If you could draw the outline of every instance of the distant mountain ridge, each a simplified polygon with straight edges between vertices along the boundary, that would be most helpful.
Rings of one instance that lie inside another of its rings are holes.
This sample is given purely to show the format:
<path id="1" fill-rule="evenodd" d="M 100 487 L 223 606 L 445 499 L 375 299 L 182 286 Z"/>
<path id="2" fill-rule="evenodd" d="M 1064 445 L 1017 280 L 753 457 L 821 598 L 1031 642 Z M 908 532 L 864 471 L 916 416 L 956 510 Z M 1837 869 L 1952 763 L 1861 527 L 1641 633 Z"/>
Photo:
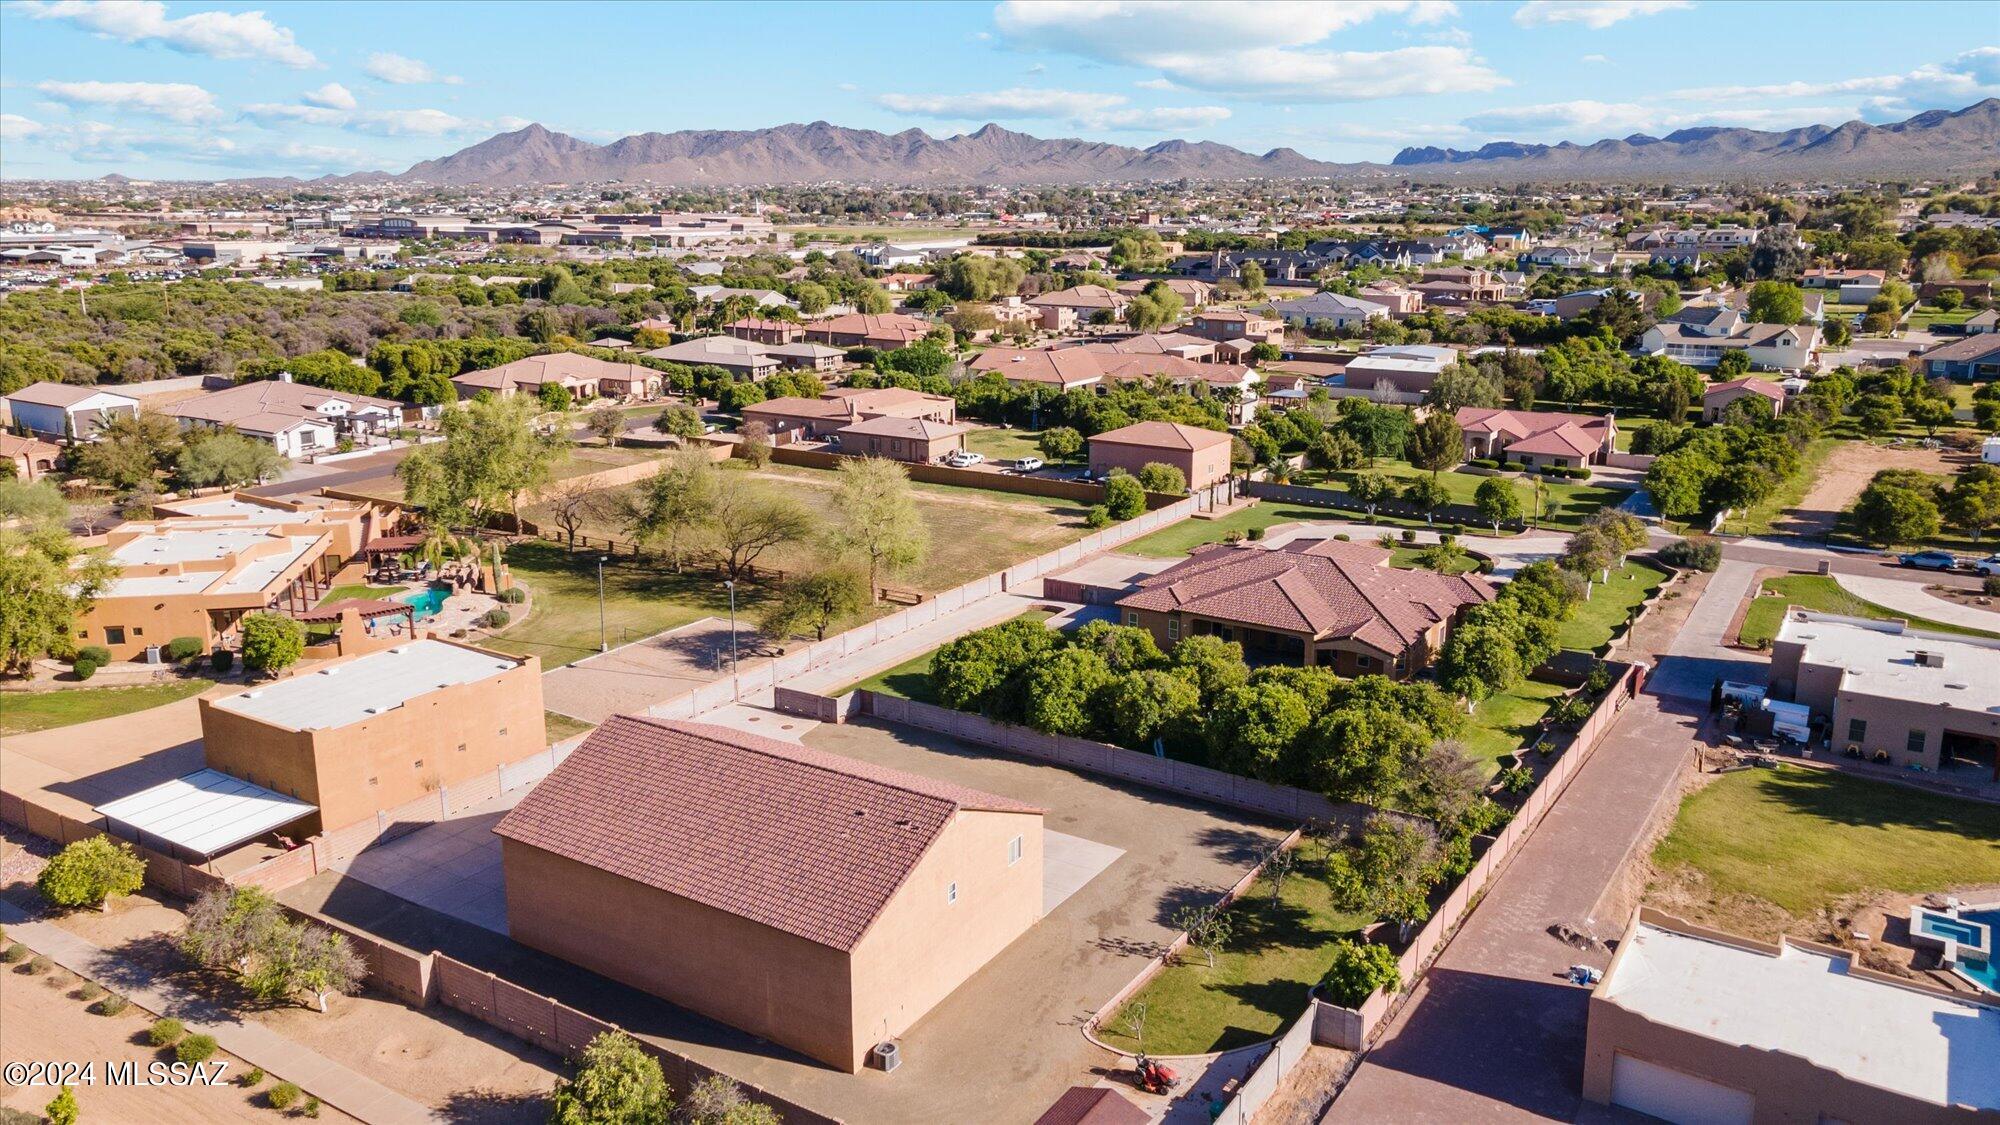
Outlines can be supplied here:
<path id="1" fill-rule="evenodd" d="M 326 179 L 338 181 L 416 183 L 463 187 L 620 181 L 693 186 L 834 182 L 907 186 L 1068 184 L 1135 181 L 1453 176 L 1494 181 L 1669 178 L 1700 174 L 1742 179 L 1948 173 L 1989 170 L 2000 164 L 2000 99 L 1988 99 L 1960 110 L 1923 112 L 1903 122 L 1877 126 L 1858 121 L 1778 131 L 1712 127 L 1684 129 L 1659 138 L 1640 134 L 1583 145 L 1497 141 L 1469 151 L 1430 147 L 1402 149 L 1390 164 L 1321 162 L 1284 147 L 1255 155 L 1220 143 L 1168 140 L 1143 148 L 1079 139 L 1044 139 L 989 124 L 972 133 L 936 138 L 915 127 L 892 134 L 815 122 L 754 130 L 700 130 L 641 133 L 599 145 L 534 124 L 415 165 L 399 175 L 373 172 Z"/>
<path id="2" fill-rule="evenodd" d="M 1552 145 L 1496 141 L 1470 151 L 1431 147 L 1404 148 L 1389 165 L 1397 169 L 1509 174 L 1535 179 L 1561 175 L 1732 173 L 1761 175 L 1854 174 L 1869 172 L 1936 172 L 1990 168 L 2000 163 L 2000 99 L 1988 99 L 1957 111 L 1930 110 L 1900 122 L 1877 126 L 1854 120 L 1839 126 L 1814 125 L 1780 132 L 1714 126 L 1684 129 L 1659 138 L 1641 134 L 1583 145 L 1567 142 Z"/>

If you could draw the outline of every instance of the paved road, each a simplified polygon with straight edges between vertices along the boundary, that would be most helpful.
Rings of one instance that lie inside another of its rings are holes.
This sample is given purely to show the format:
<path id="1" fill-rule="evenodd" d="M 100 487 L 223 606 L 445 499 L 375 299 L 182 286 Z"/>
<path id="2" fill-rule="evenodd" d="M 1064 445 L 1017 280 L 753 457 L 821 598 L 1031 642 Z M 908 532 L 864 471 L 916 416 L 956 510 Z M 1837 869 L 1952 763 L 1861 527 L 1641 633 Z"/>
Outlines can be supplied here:
<path id="1" fill-rule="evenodd" d="M 1564 982 L 1566 967 L 1581 962 L 1604 968 L 1609 954 L 1579 952 L 1546 933 L 1558 921 L 1615 938 L 1627 919 L 1598 915 L 1601 902 L 1657 808 L 1670 797 L 1674 774 L 1688 767 L 1700 718 L 1695 707 L 1647 695 L 1629 703 L 1606 740 L 1478 906 L 1323 1120 L 1337 1122 L 1482 1122 L 1541 1119 L 1573 1120 L 1580 1109 L 1588 991 Z"/>
<path id="2" fill-rule="evenodd" d="M 2000 631 L 2000 612 L 1949 601 L 1926 593 L 1922 585 L 1914 582 L 1893 580 L 1884 576 L 1843 573 L 1835 574 L 1835 581 L 1843 589 L 1862 599 L 1901 613 L 1946 623 L 1984 630 Z"/>
<path id="3" fill-rule="evenodd" d="M 1716 678 L 1763 684 L 1767 674 L 1768 660 L 1725 646 L 1724 641 L 1737 608 L 1753 587 L 1759 564 L 1727 559 L 1708 581 L 1705 591 L 1649 678 L 1648 690 L 1658 695 L 1706 703 Z"/>
<path id="4" fill-rule="evenodd" d="M 1981 581 L 1977 575 L 1920 570 L 1896 566 L 1892 557 L 1880 553 L 1835 551 L 1774 539 L 1745 539 L 1726 542 L 1723 549 L 1724 559 L 1751 562 L 1761 566 L 1785 567 L 1809 572 L 1815 570 L 1821 561 L 1827 561 L 1833 573 L 1861 575 L 1917 584 L 1942 584 L 1970 590 L 1980 589 Z"/>

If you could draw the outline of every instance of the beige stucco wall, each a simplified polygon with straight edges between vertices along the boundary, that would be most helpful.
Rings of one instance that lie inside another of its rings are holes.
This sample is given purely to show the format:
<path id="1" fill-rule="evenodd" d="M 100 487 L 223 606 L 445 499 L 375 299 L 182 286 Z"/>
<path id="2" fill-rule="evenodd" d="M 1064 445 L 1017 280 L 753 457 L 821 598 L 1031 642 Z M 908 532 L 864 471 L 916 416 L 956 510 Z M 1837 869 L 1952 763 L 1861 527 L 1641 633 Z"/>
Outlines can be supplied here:
<path id="1" fill-rule="evenodd" d="M 510 935 L 514 940 L 844 1070 L 857 1070 L 848 954 L 504 837 L 502 847 Z"/>
<path id="2" fill-rule="evenodd" d="M 531 656 L 515 668 L 486 679 L 426 693 L 397 708 L 346 726 L 313 731 L 291 730 L 200 701 L 205 761 L 212 768 L 312 802 L 321 810 L 307 832 L 342 828 L 430 793 L 529 757 L 547 748 L 539 659 Z"/>
<path id="3" fill-rule="evenodd" d="M 1042 815 L 964 810 L 934 844 L 853 951 L 853 1023 L 858 1067 L 874 1043 L 903 1034 L 1040 918 L 1043 889 L 1043 819 Z M 1009 841 L 1022 839 L 1022 859 L 1008 863 Z M 948 902 L 947 885 L 957 883 L 957 902 Z"/>
<path id="4" fill-rule="evenodd" d="M 1181 470 L 1191 489 L 1198 489 L 1228 477 L 1230 470 L 1230 443 L 1224 442 L 1202 450 L 1160 448 L 1092 440 L 1088 448 L 1092 475 L 1103 475 L 1114 469 L 1122 468 L 1136 476 L 1146 464 L 1156 462 L 1171 465 Z"/>
<path id="5" fill-rule="evenodd" d="M 1770 680 L 1773 696 L 1806 705 L 1814 714 L 1830 718 L 1828 729 L 1833 749 L 1842 753 L 1850 745 L 1858 745 L 1864 755 L 1872 758 L 1878 750 L 1888 753 L 1890 764 L 1899 767 L 1918 765 L 1929 771 L 1938 769 L 1943 737 L 1947 731 L 2000 740 L 2000 716 L 1967 708 L 1950 707 L 1870 694 L 1842 686 L 1843 670 L 1834 666 L 1815 664 L 1803 658 L 1804 646 L 1796 642 L 1774 643 Z M 1925 733 L 1922 753 L 1909 753 L 1909 736 L 1912 731 Z M 1854 739 L 1851 723 L 1857 719 L 1866 724 L 1861 738 Z"/>

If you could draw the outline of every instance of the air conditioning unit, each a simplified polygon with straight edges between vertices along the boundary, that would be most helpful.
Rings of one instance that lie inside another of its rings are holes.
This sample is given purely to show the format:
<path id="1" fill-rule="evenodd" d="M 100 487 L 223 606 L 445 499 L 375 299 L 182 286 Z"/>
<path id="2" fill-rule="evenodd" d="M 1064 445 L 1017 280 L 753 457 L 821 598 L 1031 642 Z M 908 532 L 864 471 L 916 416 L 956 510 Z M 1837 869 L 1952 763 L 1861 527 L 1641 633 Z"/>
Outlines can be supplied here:
<path id="1" fill-rule="evenodd" d="M 1914 653 L 1915 661 L 1919 666 L 1942 669 L 1945 665 L 1944 654 L 1939 652 L 1918 651 Z"/>
<path id="2" fill-rule="evenodd" d="M 869 1063 L 886 1073 L 895 1070 L 901 1062 L 899 1045 L 892 1041 L 883 1041 L 872 1048 L 869 1057 Z"/>

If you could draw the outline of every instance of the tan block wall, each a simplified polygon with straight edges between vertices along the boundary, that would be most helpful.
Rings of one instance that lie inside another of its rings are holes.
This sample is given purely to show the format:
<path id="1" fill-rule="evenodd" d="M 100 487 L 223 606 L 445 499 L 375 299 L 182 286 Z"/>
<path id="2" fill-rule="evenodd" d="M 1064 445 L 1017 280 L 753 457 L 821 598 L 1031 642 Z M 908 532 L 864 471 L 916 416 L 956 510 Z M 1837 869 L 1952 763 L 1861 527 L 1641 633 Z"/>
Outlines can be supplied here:
<path id="1" fill-rule="evenodd" d="M 309 832 L 342 828 L 435 791 L 521 760 L 547 748 L 539 660 L 531 656 L 518 667 L 481 681 L 426 693 L 393 710 L 342 727 L 315 731 L 292 731 L 201 702 L 205 759 L 212 768 L 314 802 L 321 811 Z"/>
<path id="2" fill-rule="evenodd" d="M 1042 815 L 964 810 L 942 834 L 852 953 L 855 1068 L 860 1068 L 874 1043 L 903 1034 L 1041 918 L 1043 883 L 1043 819 Z M 1009 842 L 1018 835 L 1022 840 L 1022 859 L 1008 863 Z M 957 902 L 948 902 L 948 885 L 957 883 Z"/>
<path id="3" fill-rule="evenodd" d="M 844 1070 L 859 1070 L 848 954 L 503 837 L 502 846 L 510 935 L 514 940 Z"/>

